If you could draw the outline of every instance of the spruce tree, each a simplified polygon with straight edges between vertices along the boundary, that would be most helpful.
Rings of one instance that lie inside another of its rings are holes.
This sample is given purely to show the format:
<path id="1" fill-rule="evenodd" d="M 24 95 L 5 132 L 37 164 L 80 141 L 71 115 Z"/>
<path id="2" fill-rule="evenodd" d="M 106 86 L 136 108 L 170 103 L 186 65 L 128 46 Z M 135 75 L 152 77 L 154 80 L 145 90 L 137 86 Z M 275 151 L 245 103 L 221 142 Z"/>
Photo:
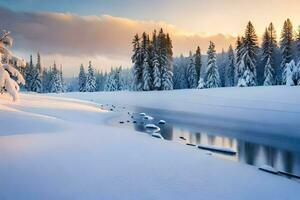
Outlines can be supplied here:
<path id="1" fill-rule="evenodd" d="M 165 34 L 161 28 L 158 37 L 158 47 L 159 57 L 161 72 L 161 89 L 164 90 L 172 90 L 173 88 L 173 83 L 172 76 L 173 78 L 172 67 L 172 55 L 171 51 L 172 47 L 171 41 Z"/>
<path id="2" fill-rule="evenodd" d="M 236 85 L 239 79 L 242 75 L 242 72 L 239 70 L 238 65 L 240 64 L 242 56 L 243 44 L 244 38 L 238 36 L 236 44 L 236 63 L 235 68 L 236 66 L 235 71 L 235 85 Z"/>
<path id="3" fill-rule="evenodd" d="M 140 39 L 138 35 L 139 34 L 136 34 L 132 42 L 133 46 L 133 54 L 131 60 L 132 58 L 133 68 L 134 86 L 134 90 L 139 91 L 141 91 L 143 88 L 143 59 L 141 51 L 140 43 Z"/>
<path id="4" fill-rule="evenodd" d="M 80 66 L 79 79 L 78 77 L 79 91 L 81 92 L 85 92 L 86 78 L 86 74 L 82 63 Z"/>
<path id="5" fill-rule="evenodd" d="M 28 91 L 32 91 L 32 82 L 34 74 L 34 67 L 32 57 L 32 55 L 30 55 L 30 60 L 29 65 L 25 70 L 25 79 L 26 83 L 25 86 Z"/>
<path id="6" fill-rule="evenodd" d="M 56 65 L 55 61 L 52 69 L 51 72 L 50 88 L 50 92 L 53 93 L 59 93 L 63 92 L 63 87 L 61 82 L 60 73 L 56 66 Z"/>
<path id="7" fill-rule="evenodd" d="M 159 57 L 158 46 L 158 42 L 156 34 L 156 31 L 154 31 L 152 39 L 153 57 L 152 63 L 153 67 L 153 89 L 156 90 L 160 90 L 161 88 L 161 71 Z"/>
<path id="8" fill-rule="evenodd" d="M 244 39 L 243 39 L 241 59 L 238 64 L 238 70 L 241 74 L 241 76 L 238 81 L 238 86 L 242 87 L 253 86 L 257 85 L 256 76 L 256 71 L 257 53 L 258 49 L 257 40 L 257 34 L 256 36 L 255 30 L 251 22 L 248 22 L 245 33 Z"/>
<path id="9" fill-rule="evenodd" d="M 282 73 L 282 84 L 286 84 L 286 65 L 292 61 L 293 57 L 293 26 L 289 18 L 284 23 L 284 24 L 281 35 L 280 47 L 282 56 L 281 68 L 283 72 Z"/>
<path id="10" fill-rule="evenodd" d="M 265 31 L 265 32 L 263 36 L 262 49 L 262 60 L 264 67 L 264 85 L 274 85 L 275 83 L 275 57 L 275 51 L 277 47 L 276 34 L 274 27 L 272 23 L 271 22 L 269 26 Z"/>
<path id="11" fill-rule="evenodd" d="M 236 69 L 235 62 L 235 58 L 234 51 L 231 45 L 230 44 L 228 51 L 228 61 L 226 67 L 226 86 L 232 87 L 233 85 L 234 87 L 235 67 Z"/>
<path id="12" fill-rule="evenodd" d="M 188 80 L 189 88 L 197 88 L 198 84 L 198 78 L 195 64 L 194 57 L 192 54 L 192 52 L 190 52 L 189 60 L 189 64 L 187 70 Z"/>
<path id="13" fill-rule="evenodd" d="M 89 61 L 88 71 L 87 74 L 86 78 L 85 91 L 90 92 L 95 92 L 96 90 L 96 80 L 94 72 L 94 69 L 91 63 L 91 61 Z"/>
<path id="14" fill-rule="evenodd" d="M 215 45 L 214 43 L 210 41 L 209 47 L 207 52 L 208 58 L 207 68 L 205 78 L 205 86 L 208 88 L 212 88 L 219 87 L 221 86 L 220 75 L 219 77 L 218 67 L 216 61 L 216 54 Z"/>
<path id="15" fill-rule="evenodd" d="M 153 86 L 151 85 L 153 84 L 152 79 L 151 62 L 150 56 L 151 58 L 150 51 L 150 43 L 148 35 L 145 34 L 145 33 L 143 34 L 142 43 L 143 63 L 143 89 L 144 91 L 148 91 L 152 89 Z"/>
<path id="16" fill-rule="evenodd" d="M 199 81 L 200 77 L 201 69 L 202 65 L 201 56 L 201 50 L 199 46 L 198 46 L 196 50 L 195 57 L 195 67 L 197 75 L 197 81 Z"/>

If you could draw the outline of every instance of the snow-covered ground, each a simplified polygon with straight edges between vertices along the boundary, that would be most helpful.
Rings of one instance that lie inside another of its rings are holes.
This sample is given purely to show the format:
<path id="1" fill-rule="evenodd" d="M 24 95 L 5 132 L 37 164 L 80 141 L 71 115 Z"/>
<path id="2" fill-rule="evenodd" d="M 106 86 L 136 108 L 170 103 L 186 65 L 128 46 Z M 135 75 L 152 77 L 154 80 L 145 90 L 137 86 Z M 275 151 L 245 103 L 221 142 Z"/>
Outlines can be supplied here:
<path id="1" fill-rule="evenodd" d="M 88 101 L 92 100 L 98 103 L 109 103 L 160 108 L 208 116 L 212 118 L 217 117 L 223 118 L 229 121 L 258 122 L 267 126 L 279 126 L 282 130 L 289 129 L 294 130 L 293 134 L 285 131 L 280 133 L 299 137 L 299 128 L 297 124 L 300 114 L 299 100 L 300 94 L 299 88 L 272 87 L 268 88 L 238 88 L 207 90 L 187 90 L 179 91 L 138 93 L 134 92 L 96 93 L 76 93 L 53 95 L 21 94 L 20 102 L 12 103 L 6 98 L 0 98 L 0 199 L 134 199 L 279 199 L 298 199 L 300 186 L 298 182 L 264 172 L 259 170 L 255 167 L 213 157 L 198 149 L 158 139 L 126 129 L 107 126 L 105 122 L 109 119 L 115 117 L 117 113 L 101 110 L 97 104 Z M 70 97 L 77 99 L 65 98 Z"/>
<path id="2" fill-rule="evenodd" d="M 101 103 L 106 103 L 120 105 L 140 106 L 147 108 L 152 108 L 166 110 L 174 112 L 174 116 L 167 116 L 173 118 L 180 117 L 182 121 L 194 123 L 231 129 L 237 129 L 243 132 L 256 132 L 282 135 L 283 134 L 295 137 L 300 137 L 300 128 L 299 124 L 300 114 L 300 87 L 272 86 L 274 87 L 258 87 L 240 88 L 236 87 L 198 90 L 177 90 L 161 92 L 157 91 L 147 92 L 115 92 L 83 93 L 71 93 L 59 94 L 58 96 L 68 97 L 90 101 Z"/>

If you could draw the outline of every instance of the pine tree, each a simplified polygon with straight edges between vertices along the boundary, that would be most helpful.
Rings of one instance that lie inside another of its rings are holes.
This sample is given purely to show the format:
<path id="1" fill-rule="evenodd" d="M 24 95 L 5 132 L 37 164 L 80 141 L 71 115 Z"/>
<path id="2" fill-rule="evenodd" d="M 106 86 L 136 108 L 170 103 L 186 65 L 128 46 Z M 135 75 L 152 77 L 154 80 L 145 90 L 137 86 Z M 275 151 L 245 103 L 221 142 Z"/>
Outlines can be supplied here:
<path id="1" fill-rule="evenodd" d="M 171 41 L 165 34 L 161 28 L 158 37 L 158 47 L 159 57 L 161 72 L 161 89 L 164 90 L 172 90 L 173 88 L 173 83 L 172 76 L 173 78 L 172 67 L 172 55 L 171 51 L 172 47 Z"/>
<path id="2" fill-rule="evenodd" d="M 290 19 L 287 19 L 284 23 L 283 29 L 281 35 L 280 47 L 282 55 L 282 59 L 281 66 L 283 72 L 282 75 L 282 84 L 286 84 L 286 72 L 285 67 L 286 69 L 287 64 L 291 62 L 293 58 L 293 27 L 291 22 Z"/>
<path id="3" fill-rule="evenodd" d="M 90 92 L 95 92 L 96 90 L 96 79 L 94 73 L 94 69 L 91 63 L 91 61 L 89 61 L 88 71 L 87 74 L 85 87 L 85 91 Z"/>
<path id="4" fill-rule="evenodd" d="M 206 72 L 205 81 L 205 86 L 208 88 L 212 88 L 219 87 L 221 86 L 220 75 L 219 77 L 218 67 L 216 63 L 216 52 L 214 43 L 210 41 L 209 47 L 207 52 L 208 58 L 207 68 Z"/>
<path id="5" fill-rule="evenodd" d="M 242 54 L 240 62 L 238 64 L 238 71 L 241 72 L 241 76 L 238 81 L 238 86 L 242 87 L 253 86 L 257 85 L 256 76 L 256 64 L 258 47 L 257 44 L 257 36 L 255 32 L 255 30 L 251 22 L 250 21 L 247 25 L 243 42 L 242 46 L 243 46 L 241 51 Z"/>
<path id="6" fill-rule="evenodd" d="M 274 84 L 274 71 L 271 60 L 271 57 L 268 57 L 268 59 L 265 65 L 264 80 L 264 84 L 265 86 L 269 86 Z"/>
<path id="7" fill-rule="evenodd" d="M 190 52 L 189 61 L 189 65 L 187 69 L 188 80 L 189 88 L 197 88 L 198 84 L 198 77 L 195 64 L 194 58 L 192 54 L 192 52 Z"/>
<path id="8" fill-rule="evenodd" d="M 79 91 L 81 92 L 85 92 L 86 79 L 86 75 L 83 65 L 81 64 L 80 68 L 79 77 L 78 82 L 79 80 L 78 84 L 79 82 Z"/>
<path id="9" fill-rule="evenodd" d="M 235 62 L 235 57 L 233 49 L 231 45 L 230 44 L 228 51 L 228 61 L 226 67 L 226 86 L 232 87 L 233 85 L 234 87 L 235 67 L 236 69 Z"/>
<path id="10" fill-rule="evenodd" d="M 32 78 L 31 82 L 30 91 L 41 93 L 43 91 L 42 88 L 42 80 L 41 76 L 39 72 L 39 69 L 36 67 L 34 67 L 32 73 Z"/>
<path id="11" fill-rule="evenodd" d="M 143 88 L 143 61 L 140 44 L 140 39 L 138 35 L 139 34 L 136 34 L 132 42 L 133 46 L 133 54 L 131 60 L 132 58 L 133 68 L 134 86 L 134 90 L 139 91 L 141 91 Z"/>
<path id="12" fill-rule="evenodd" d="M 262 50 L 262 60 L 264 67 L 264 85 L 274 85 L 275 83 L 275 66 L 274 62 L 275 58 L 275 51 L 277 47 L 276 34 L 274 27 L 272 23 L 270 23 L 269 27 L 266 29 L 263 37 Z"/>
<path id="13" fill-rule="evenodd" d="M 199 46 L 198 46 L 196 50 L 195 57 L 195 67 L 197 74 L 197 81 L 199 81 L 200 77 L 201 69 L 202 65 L 201 56 L 201 50 Z"/>
<path id="14" fill-rule="evenodd" d="M 295 63 L 293 59 L 291 62 L 286 64 L 285 70 L 284 73 L 286 77 L 282 77 L 286 80 L 286 83 L 285 84 L 289 86 L 293 86 L 298 85 L 299 82 L 298 77 L 299 63 L 297 66 Z"/>
<path id="15" fill-rule="evenodd" d="M 241 61 L 242 57 L 243 43 L 244 39 L 243 37 L 239 37 L 237 38 L 236 47 L 236 63 L 235 68 L 236 66 L 235 71 L 235 86 L 242 75 L 242 73 L 239 69 L 238 67 Z"/>
<path id="16" fill-rule="evenodd" d="M 32 82 L 34 74 L 34 67 L 33 62 L 32 55 L 30 55 L 30 60 L 29 65 L 25 70 L 25 76 L 26 84 L 25 86 L 28 91 L 32 91 Z"/>
<path id="17" fill-rule="evenodd" d="M 52 69 L 51 72 L 50 88 L 50 92 L 53 93 L 59 93 L 63 92 L 63 87 L 61 82 L 60 73 L 56 66 L 56 65 L 55 61 Z"/>
<path id="18" fill-rule="evenodd" d="M 152 79 L 151 63 L 150 54 L 150 43 L 148 35 L 147 36 L 144 32 L 142 42 L 143 63 L 143 89 L 144 91 L 148 91 L 152 89 L 153 86 L 151 85 L 153 84 Z"/>
<path id="19" fill-rule="evenodd" d="M 160 90 L 161 86 L 161 72 L 159 59 L 158 44 L 156 33 L 156 31 L 154 31 L 152 39 L 153 53 L 153 58 L 152 62 L 153 68 L 153 89 L 156 90 Z"/>

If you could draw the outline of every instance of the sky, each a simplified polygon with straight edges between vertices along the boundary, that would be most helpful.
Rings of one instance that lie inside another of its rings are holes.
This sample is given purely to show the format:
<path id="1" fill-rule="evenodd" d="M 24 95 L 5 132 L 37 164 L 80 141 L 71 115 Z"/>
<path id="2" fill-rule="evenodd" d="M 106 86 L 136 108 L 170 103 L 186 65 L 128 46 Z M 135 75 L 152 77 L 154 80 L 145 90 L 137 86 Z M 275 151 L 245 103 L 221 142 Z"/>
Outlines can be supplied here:
<path id="1" fill-rule="evenodd" d="M 300 0 L 251 0 L 184 0 L 154 0 L 148 1 L 136 0 L 16 0 L 0 0 L 0 28 L 10 30 L 14 37 L 14 49 L 16 53 L 28 59 L 29 55 L 39 51 L 42 56 L 44 66 L 48 66 L 55 62 L 62 65 L 66 76 L 77 75 L 80 63 L 87 65 L 90 59 L 96 68 L 105 70 L 113 66 L 123 65 L 130 68 L 131 41 L 134 34 L 146 31 L 150 33 L 155 29 L 163 27 L 165 31 L 169 32 L 173 41 L 174 55 L 188 55 L 189 50 L 195 50 L 198 44 L 205 55 L 209 40 L 214 41 L 219 52 L 224 48 L 226 50 L 230 44 L 234 44 L 236 36 L 242 34 L 248 21 L 252 21 L 258 34 L 262 34 L 266 26 L 272 21 L 279 34 L 285 19 L 289 18 L 295 23 L 300 21 Z"/>

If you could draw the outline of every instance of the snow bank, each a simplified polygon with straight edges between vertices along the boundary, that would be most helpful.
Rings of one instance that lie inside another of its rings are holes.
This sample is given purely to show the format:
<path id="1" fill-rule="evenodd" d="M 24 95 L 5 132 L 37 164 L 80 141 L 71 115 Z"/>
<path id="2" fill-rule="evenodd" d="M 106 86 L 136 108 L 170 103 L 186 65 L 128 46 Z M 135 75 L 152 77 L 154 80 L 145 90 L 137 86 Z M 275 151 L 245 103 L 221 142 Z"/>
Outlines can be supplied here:
<path id="1" fill-rule="evenodd" d="M 1 122 L 0 135 L 7 135 L 0 137 L 0 199 L 73 199 L 197 199 L 201 198 L 212 199 L 250 200 L 255 199 L 299 199 L 299 183 L 285 178 L 260 171 L 255 167 L 220 159 L 207 155 L 203 152 L 191 147 L 157 139 L 126 129 L 105 126 L 104 122 L 114 116 L 114 112 L 105 112 L 94 104 L 70 99 L 48 97 L 44 95 L 22 94 L 20 102 L 12 104 L 8 101 L 0 100 L 0 120 L 6 119 L 8 114 L 13 115 L 10 120 L 5 121 L 5 125 L 11 127 L 3 131 Z M 22 129 L 17 124 L 22 124 L 30 133 L 22 135 Z M 34 126 L 43 121 L 42 130 Z M 6 130 L 11 130 L 10 134 L 4 134 Z M 54 126 L 55 130 L 47 129 Z"/>
<path id="2" fill-rule="evenodd" d="M 168 117 L 173 118 L 179 117 L 187 122 L 201 125 L 216 126 L 231 129 L 236 129 L 242 132 L 258 132 L 272 134 L 284 134 L 295 137 L 300 137 L 300 128 L 299 124 L 300 114 L 300 87 L 276 86 L 270 86 L 266 87 L 256 87 L 240 88 L 236 87 L 228 88 L 221 88 L 197 90 L 184 90 L 139 92 L 108 92 L 86 93 L 69 93 L 54 95 L 86 100 L 92 100 L 99 103 L 106 103 L 130 106 L 137 106 L 165 110 L 169 112 Z"/>

